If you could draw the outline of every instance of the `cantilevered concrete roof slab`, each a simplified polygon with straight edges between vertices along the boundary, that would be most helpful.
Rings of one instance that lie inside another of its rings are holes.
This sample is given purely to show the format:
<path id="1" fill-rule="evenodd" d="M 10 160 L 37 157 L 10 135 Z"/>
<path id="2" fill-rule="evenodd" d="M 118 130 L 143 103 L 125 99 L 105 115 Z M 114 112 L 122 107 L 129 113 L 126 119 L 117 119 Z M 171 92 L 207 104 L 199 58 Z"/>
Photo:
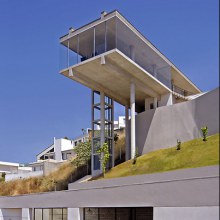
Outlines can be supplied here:
<path id="1" fill-rule="evenodd" d="M 155 97 L 159 98 L 163 94 L 171 92 L 169 88 L 164 85 L 145 70 L 138 65 L 130 59 L 117 49 L 112 50 L 84 61 L 78 64 L 72 66 L 66 69 L 60 71 L 60 73 L 71 79 L 76 81 L 92 89 L 96 90 L 100 90 L 104 91 L 106 95 L 112 98 L 118 102 L 123 105 L 129 104 L 130 98 L 130 82 L 134 81 L 136 85 L 136 104 L 141 108 L 145 106 L 143 106 L 145 98 L 150 97 Z"/>
<path id="2" fill-rule="evenodd" d="M 133 77 L 141 82 L 143 86 L 147 86 L 144 90 L 151 89 L 158 94 L 157 95 L 165 93 L 171 89 L 166 88 L 158 80 L 147 73 L 146 69 L 144 70 L 130 59 L 118 50 L 116 49 L 114 52 L 102 54 L 105 55 L 107 66 L 100 65 L 100 56 L 93 57 L 73 67 L 75 72 L 73 77 L 67 75 L 68 69 L 61 70 L 61 73 L 91 88 L 96 89 L 95 82 L 100 86 L 105 86 L 110 91 L 105 93 L 122 104 L 127 103 L 129 92 L 127 84 L 129 84 L 128 77 L 130 79 Z M 138 52 L 144 46 L 144 54 L 147 53 L 146 63 L 148 60 L 152 65 L 156 64 L 160 68 L 164 66 L 170 67 L 171 78 L 174 84 L 182 89 L 187 91 L 191 94 L 197 94 L 201 92 L 199 88 L 191 81 L 167 58 L 127 20 L 116 10 L 101 16 L 101 18 L 91 22 L 75 30 L 71 31 L 66 35 L 60 38 L 60 43 L 65 46 L 76 52 L 76 48 L 69 40 L 83 33 L 88 30 L 90 30 L 97 25 L 103 24 L 114 18 L 118 19 L 116 26 L 121 23 L 130 31 L 141 41 L 135 45 Z M 125 38 L 129 45 L 136 42 L 131 36 L 131 34 L 127 34 L 123 31 L 121 31 L 116 38 L 120 41 Z M 146 95 L 153 96 L 149 93 L 144 93 L 137 84 L 137 89 L 136 93 L 137 103 L 141 103 Z M 109 36 L 113 34 L 115 26 L 111 24 L 108 25 Z M 116 74 L 109 70 L 114 64 L 115 70 L 119 74 Z M 89 83 L 81 78 L 85 75 L 89 77 Z M 122 72 L 126 71 L 128 78 L 122 77 Z M 118 71 L 121 67 L 124 71 Z M 93 35 L 92 31 L 89 33 L 89 35 Z M 90 70 L 90 76 L 87 75 Z M 87 63 L 91 61 L 91 65 Z M 95 66 L 95 64 L 99 64 L 99 66 Z M 113 96 L 119 97 L 116 99 Z M 126 61 L 129 60 L 130 64 Z M 93 79 L 94 83 L 91 83 Z"/>

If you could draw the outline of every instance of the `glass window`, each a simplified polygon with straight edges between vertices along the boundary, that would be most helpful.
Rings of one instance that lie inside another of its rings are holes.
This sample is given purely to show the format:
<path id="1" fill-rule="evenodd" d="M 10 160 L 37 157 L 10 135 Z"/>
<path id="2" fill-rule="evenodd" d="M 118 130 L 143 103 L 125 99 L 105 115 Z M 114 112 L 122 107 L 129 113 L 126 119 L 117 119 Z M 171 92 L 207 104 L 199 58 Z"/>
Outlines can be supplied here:
<path id="1" fill-rule="evenodd" d="M 65 208 L 51 209 L 53 208 L 48 209 L 44 208 L 46 209 L 35 209 L 34 212 L 34 219 L 37 220 L 67 220 L 67 209 Z"/>
<path id="2" fill-rule="evenodd" d="M 52 220 L 52 209 L 42 209 L 43 213 L 43 220 Z"/>
<path id="3" fill-rule="evenodd" d="M 35 209 L 34 212 L 34 219 L 37 220 L 43 220 L 43 216 L 42 209 Z"/>
<path id="4" fill-rule="evenodd" d="M 106 23 L 105 22 L 100 24 L 95 27 L 95 51 L 96 55 L 98 55 L 104 53 L 106 50 L 105 37 L 106 29 L 106 25 L 105 25 Z"/>
<path id="5" fill-rule="evenodd" d="M 107 21 L 106 22 L 106 30 L 107 34 L 106 39 L 106 50 L 108 51 L 116 48 L 116 18 L 112 18 Z"/>
<path id="6" fill-rule="evenodd" d="M 131 215 L 132 217 L 131 209 L 129 208 L 116 208 L 117 218 L 116 219 L 130 220 Z"/>
<path id="7" fill-rule="evenodd" d="M 53 209 L 53 220 L 62 220 L 62 209 Z"/>
<path id="8" fill-rule="evenodd" d="M 95 56 L 94 51 L 94 28 L 91 28 L 79 34 L 79 60 L 80 58 L 79 62 L 81 62 L 94 56 Z"/>
<path id="9" fill-rule="evenodd" d="M 98 216 L 98 208 L 85 208 L 84 211 L 85 220 L 95 220 L 99 219 Z"/>
<path id="10" fill-rule="evenodd" d="M 115 219 L 115 208 L 100 208 L 99 213 L 99 219 L 102 220 L 110 220 Z"/>
<path id="11" fill-rule="evenodd" d="M 94 161 L 94 170 L 99 170 L 100 168 L 100 163 L 99 156 L 98 155 L 94 155 L 93 157 Z"/>

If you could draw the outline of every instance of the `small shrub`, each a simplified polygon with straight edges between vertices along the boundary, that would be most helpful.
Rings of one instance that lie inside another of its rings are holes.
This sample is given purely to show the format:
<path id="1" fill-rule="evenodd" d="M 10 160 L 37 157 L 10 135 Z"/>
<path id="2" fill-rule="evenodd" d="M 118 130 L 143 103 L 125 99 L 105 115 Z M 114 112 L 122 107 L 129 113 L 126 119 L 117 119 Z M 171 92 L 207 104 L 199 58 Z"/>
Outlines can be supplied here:
<path id="1" fill-rule="evenodd" d="M 180 150 L 181 148 L 181 140 L 179 139 L 177 139 L 177 150 Z"/>
<path id="2" fill-rule="evenodd" d="M 1 175 L 1 179 L 4 183 L 5 182 L 5 178 L 6 174 L 4 171 Z"/>
<path id="3" fill-rule="evenodd" d="M 203 137 L 203 141 L 207 141 L 208 127 L 206 126 L 204 127 L 201 128 L 201 129 Z"/>
<path id="4" fill-rule="evenodd" d="M 110 155 L 109 151 L 109 147 L 107 143 L 104 143 L 99 149 L 98 151 L 97 149 L 97 153 L 99 153 L 100 163 L 101 163 L 103 175 L 105 175 L 106 171 L 106 167 L 108 160 L 109 162 Z"/>

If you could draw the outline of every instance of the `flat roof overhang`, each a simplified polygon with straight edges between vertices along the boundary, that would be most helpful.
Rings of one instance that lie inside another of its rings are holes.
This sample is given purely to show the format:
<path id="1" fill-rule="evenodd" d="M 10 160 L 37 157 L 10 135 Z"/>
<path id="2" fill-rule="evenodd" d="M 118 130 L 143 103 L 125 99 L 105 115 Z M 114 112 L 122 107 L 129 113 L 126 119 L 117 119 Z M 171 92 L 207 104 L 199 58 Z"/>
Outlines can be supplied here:
<path id="1" fill-rule="evenodd" d="M 142 108 L 144 104 L 145 98 L 150 97 L 156 97 L 160 100 L 160 95 L 165 94 L 172 91 L 164 85 L 149 73 L 138 65 L 133 61 L 117 49 L 112 50 L 95 57 L 89 59 L 65 69 L 61 70 L 60 73 L 71 79 L 80 83 L 94 90 L 102 91 L 108 96 L 123 105 L 129 105 L 130 99 L 130 84 L 133 80 L 136 86 L 136 101 L 137 107 Z"/>
<path id="2" fill-rule="evenodd" d="M 145 38 L 143 34 L 136 29 L 129 21 L 116 10 L 113 11 L 108 13 L 102 18 L 96 19 L 96 20 L 89 23 L 61 37 L 60 38 L 60 43 L 67 46 L 67 43 L 68 39 L 89 29 L 114 17 L 118 18 L 129 28 L 153 50 L 165 63 L 171 67 L 171 73 L 173 82 L 174 81 L 175 85 L 193 94 L 197 94 L 203 92 L 186 76 L 162 53 L 146 38 Z"/>

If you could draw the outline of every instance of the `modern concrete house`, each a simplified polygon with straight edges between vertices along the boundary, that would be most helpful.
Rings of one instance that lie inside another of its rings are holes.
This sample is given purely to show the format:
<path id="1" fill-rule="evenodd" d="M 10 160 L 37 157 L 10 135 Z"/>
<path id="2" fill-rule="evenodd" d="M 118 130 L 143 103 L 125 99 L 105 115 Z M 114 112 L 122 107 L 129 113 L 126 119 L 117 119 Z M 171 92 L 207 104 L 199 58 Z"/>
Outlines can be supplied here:
<path id="1" fill-rule="evenodd" d="M 66 64 L 61 68 L 60 73 L 69 78 L 91 88 L 92 133 L 91 137 L 92 141 L 92 176 L 102 173 L 97 151 L 103 143 L 108 142 L 111 159 L 108 165 L 109 169 L 114 166 L 114 102 L 120 103 L 125 108 L 126 160 L 134 158 L 136 149 L 142 154 L 158 149 L 174 146 L 177 139 L 185 141 L 200 137 L 200 128 L 206 124 L 209 128 L 209 135 L 219 133 L 219 89 L 203 94 L 185 75 L 117 11 L 108 13 L 102 12 L 100 18 L 77 29 L 70 28 L 68 33 L 59 39 L 63 50 Z M 20 219 L 35 220 L 61 219 L 66 220 L 135 220 L 205 220 L 209 219 L 214 220 L 219 219 L 219 166 L 208 166 L 198 168 L 178 170 L 168 172 L 133 176 L 104 180 L 71 183 L 68 190 L 64 191 L 34 194 L 11 197 L 0 197 L 0 220 L 16 220 Z M 95 129 L 97 125 L 101 127 L 98 133 Z"/>
<path id="2" fill-rule="evenodd" d="M 157 109 L 173 106 L 178 103 L 183 103 L 198 97 L 202 94 L 199 88 L 191 81 L 129 22 L 117 11 L 108 13 L 102 12 L 100 18 L 77 29 L 70 28 L 68 34 L 60 38 L 60 42 L 64 52 L 63 56 L 65 63 L 59 73 L 92 89 L 92 102 L 91 106 L 92 114 L 92 174 L 96 175 L 101 173 L 101 167 L 98 156 L 97 150 L 104 142 L 108 143 L 111 156 L 111 162 L 109 162 L 109 168 L 114 167 L 114 144 L 113 140 L 114 104 L 115 101 L 119 103 L 125 107 L 126 137 L 126 159 L 134 158 L 137 145 L 140 154 L 150 151 L 152 145 L 154 149 L 160 147 L 162 142 L 148 141 L 148 131 L 142 130 L 143 126 L 141 122 L 146 121 L 145 128 L 148 130 L 152 120 L 156 117 Z M 173 146 L 178 138 L 188 140 L 198 136 L 198 130 L 190 136 L 184 135 L 182 136 L 170 133 L 166 138 L 171 141 L 165 143 L 164 147 Z M 99 133 L 93 131 L 97 123 L 101 129 Z M 157 122 L 158 128 L 167 125 L 162 122 Z M 179 133 L 186 128 L 181 127 Z M 129 108 L 131 118 L 129 123 Z M 187 113 L 181 116 L 188 117 Z M 163 137 L 163 132 L 161 132 L 161 137 Z"/>

